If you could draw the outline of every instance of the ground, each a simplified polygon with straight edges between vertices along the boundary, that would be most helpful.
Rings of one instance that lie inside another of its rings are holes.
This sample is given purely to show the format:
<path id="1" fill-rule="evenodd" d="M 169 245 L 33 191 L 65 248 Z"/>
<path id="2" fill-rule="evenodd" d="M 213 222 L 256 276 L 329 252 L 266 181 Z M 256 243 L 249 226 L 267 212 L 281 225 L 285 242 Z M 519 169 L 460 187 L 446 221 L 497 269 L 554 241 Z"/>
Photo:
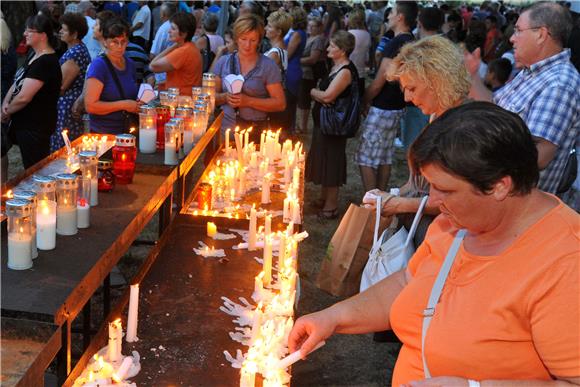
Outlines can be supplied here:
<path id="1" fill-rule="evenodd" d="M 390 385 L 392 371 L 399 348 L 399 344 L 374 342 L 371 335 L 336 335 L 327 341 L 326 346 L 314 353 L 305 361 L 297 363 L 293 369 L 292 386 L 383 386 Z M 306 183 L 305 192 L 305 210 L 304 228 L 311 236 L 300 245 L 299 268 L 302 293 L 298 313 L 300 315 L 319 310 L 331 305 L 340 300 L 318 289 L 314 283 L 328 244 L 340 220 L 320 222 L 316 215 L 317 210 L 307 204 L 319 197 L 319 187 Z M 348 141 L 347 149 L 348 165 L 347 184 L 341 189 L 339 210 L 342 215 L 351 203 L 359 203 L 364 194 L 358 168 L 353 159 L 358 141 L 357 137 Z M 121 272 L 128 280 L 135 273 L 140 263 L 148 255 L 149 247 L 141 245 L 132 247 L 123 258 L 118 266 Z M 390 186 L 400 186 L 407 178 L 407 169 L 403 150 L 397 149 Z M 9 178 L 20 172 L 22 167 L 19 149 L 15 145 L 9 152 L 10 165 Z M 139 239 L 153 240 L 156 233 L 157 222 L 155 217 Z M 93 304 L 95 318 L 101 316 L 97 294 Z M 310 135 L 302 135 L 302 141 L 308 145 L 310 141 Z M 113 295 L 120 292 L 119 288 Z M 80 352 L 80 347 L 75 352 Z"/>

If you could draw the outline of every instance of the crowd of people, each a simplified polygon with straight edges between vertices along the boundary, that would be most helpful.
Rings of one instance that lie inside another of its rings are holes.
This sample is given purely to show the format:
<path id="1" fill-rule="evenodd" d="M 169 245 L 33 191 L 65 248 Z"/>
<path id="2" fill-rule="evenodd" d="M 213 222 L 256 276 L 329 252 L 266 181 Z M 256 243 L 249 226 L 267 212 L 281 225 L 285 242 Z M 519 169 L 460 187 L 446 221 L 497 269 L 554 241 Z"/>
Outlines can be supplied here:
<path id="1" fill-rule="evenodd" d="M 361 294 L 318 313 L 298 319 L 290 337 L 290 349 L 302 348 L 304 354 L 333 333 L 359 333 L 393 329 L 404 344 L 395 369 L 393 385 L 411 385 L 434 374 L 441 385 L 505 384 L 510 380 L 580 383 L 579 231 L 578 211 L 580 207 L 578 168 L 580 118 L 580 10 L 575 3 L 537 2 L 524 9 L 488 0 L 480 4 L 396 2 L 236 1 L 103 1 L 40 2 L 38 13 L 27 18 L 22 43 L 2 18 L 2 176 L 6 176 L 6 154 L 12 143 L 18 143 L 26 169 L 64 145 L 60 133 L 66 129 L 73 140 L 87 130 L 83 117 L 88 115 L 89 131 L 115 134 L 125 131 L 127 118 L 142 106 L 136 95 L 140 83 L 150 83 L 159 91 L 176 86 L 186 96 L 201 82 L 204 71 L 216 74 L 216 109 L 223 111 L 222 129 L 254 126 L 254 137 L 262 130 L 283 128 L 283 136 L 311 135 L 304 179 L 321 187 L 319 199 L 311 200 L 321 222 L 339 217 L 339 188 L 346 183 L 348 163 L 357 163 L 364 188 L 383 197 L 383 214 L 398 216 L 404 225 L 412 219 L 424 195 L 431 195 L 414 242 L 418 249 L 407 270 L 398 272 Z M 439 303 L 427 336 L 422 313 L 442 263 L 453 243 L 460 244 Z M 397 195 L 387 193 L 397 146 L 407 151 L 410 176 Z M 231 94 L 222 83 L 229 74 L 244 76 L 241 93 Z M 346 156 L 347 141 L 358 141 L 353 161 Z"/>

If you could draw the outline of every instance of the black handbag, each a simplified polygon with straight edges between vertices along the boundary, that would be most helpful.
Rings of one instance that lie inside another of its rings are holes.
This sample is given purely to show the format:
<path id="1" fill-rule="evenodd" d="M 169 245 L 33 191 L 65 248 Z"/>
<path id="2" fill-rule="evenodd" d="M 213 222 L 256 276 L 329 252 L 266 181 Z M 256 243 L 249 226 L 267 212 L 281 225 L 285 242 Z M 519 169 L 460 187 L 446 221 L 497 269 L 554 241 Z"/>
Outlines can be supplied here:
<path id="1" fill-rule="evenodd" d="M 573 148 L 570 153 L 567 160 L 564 168 L 564 172 L 556 193 L 561 194 L 567 192 L 572 186 L 577 176 L 577 171 L 578 163 L 577 159 L 576 150 Z"/>
<path id="2" fill-rule="evenodd" d="M 327 136 L 337 136 L 351 138 L 355 136 L 360 125 L 360 116 L 361 104 L 358 83 L 358 74 L 351 72 L 353 78 L 350 86 L 352 91 L 348 96 L 337 98 L 333 104 L 328 106 L 321 106 L 320 113 L 320 127 L 321 133 Z"/>
<path id="3" fill-rule="evenodd" d="M 128 112 L 124 110 L 120 112 L 122 112 L 124 120 L 123 126 L 124 132 L 129 133 L 131 128 L 138 128 L 139 124 L 139 118 L 137 114 Z M 101 54 L 101 56 L 104 60 L 107 65 L 116 85 L 120 95 L 121 99 L 129 99 L 125 97 L 125 96 L 118 77 L 116 72 L 109 58 L 105 54 Z"/>

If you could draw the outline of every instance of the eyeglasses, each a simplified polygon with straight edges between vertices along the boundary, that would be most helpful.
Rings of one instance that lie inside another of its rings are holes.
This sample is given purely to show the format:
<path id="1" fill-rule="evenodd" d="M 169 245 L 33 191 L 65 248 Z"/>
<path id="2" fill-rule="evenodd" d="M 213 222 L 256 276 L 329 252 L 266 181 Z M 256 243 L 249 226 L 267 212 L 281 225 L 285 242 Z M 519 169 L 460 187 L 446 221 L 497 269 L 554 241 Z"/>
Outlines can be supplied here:
<path id="1" fill-rule="evenodd" d="M 520 29 L 520 28 L 516 26 L 514 29 L 514 33 L 513 34 L 514 36 L 518 36 L 523 32 L 529 30 L 536 30 L 544 27 L 545 26 L 541 26 L 525 28 Z"/>
<path id="2" fill-rule="evenodd" d="M 108 39 L 108 44 L 112 46 L 122 47 L 127 45 L 128 44 L 128 40 L 124 39 L 122 40 Z"/>

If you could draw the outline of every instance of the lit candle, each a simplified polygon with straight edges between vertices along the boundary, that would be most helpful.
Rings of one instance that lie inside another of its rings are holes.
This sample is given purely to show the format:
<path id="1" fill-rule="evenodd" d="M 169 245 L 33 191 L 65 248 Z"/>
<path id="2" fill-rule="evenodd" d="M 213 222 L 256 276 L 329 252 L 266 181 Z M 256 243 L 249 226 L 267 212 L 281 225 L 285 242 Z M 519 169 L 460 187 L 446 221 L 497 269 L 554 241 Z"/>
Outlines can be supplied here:
<path id="1" fill-rule="evenodd" d="M 139 151 L 144 154 L 151 154 L 156 152 L 156 146 L 157 132 L 156 128 L 144 128 L 139 130 Z"/>
<path id="2" fill-rule="evenodd" d="M 120 336 L 119 333 L 120 319 L 109 323 L 109 327 L 108 352 L 108 360 L 112 363 L 116 363 L 120 361 L 121 357 L 121 352 L 119 346 L 119 342 L 121 341 L 122 333 Z"/>
<path id="3" fill-rule="evenodd" d="M 236 147 L 238 161 L 241 163 L 243 163 L 242 156 L 242 141 L 239 133 L 236 131 L 234 134 L 234 136 Z"/>
<path id="4" fill-rule="evenodd" d="M 240 197 L 241 198 L 245 193 L 246 169 L 244 168 L 240 168 L 239 171 L 239 181 L 238 190 Z"/>
<path id="5" fill-rule="evenodd" d="M 262 191 L 261 202 L 262 204 L 266 204 L 270 203 L 270 177 L 267 173 L 264 177 L 262 185 Z"/>
<path id="6" fill-rule="evenodd" d="M 33 264 L 32 259 L 32 236 L 33 235 L 15 232 L 13 233 L 9 233 L 8 238 L 8 268 L 15 270 L 23 270 L 31 268 Z"/>
<path id="7" fill-rule="evenodd" d="M 207 222 L 207 236 L 213 238 L 217 233 L 217 226 L 212 222 Z"/>
<path id="8" fill-rule="evenodd" d="M 225 132 L 225 153 L 226 157 L 227 157 L 229 153 L 230 141 L 230 134 L 231 130 L 229 127 Z"/>
<path id="9" fill-rule="evenodd" d="M 285 233 L 280 233 L 279 255 L 278 258 L 278 271 L 279 273 L 283 271 L 284 267 L 284 263 L 286 258 L 286 237 Z"/>
<path id="10" fill-rule="evenodd" d="M 253 346 L 256 342 L 260 337 L 260 330 L 262 322 L 263 313 L 262 308 L 262 302 L 260 301 L 255 309 L 253 314 L 252 321 L 251 338 L 250 342 Z"/>
<path id="11" fill-rule="evenodd" d="M 265 236 L 264 240 L 263 259 L 263 269 L 264 275 L 263 280 L 264 286 L 269 286 L 272 280 L 272 241 L 270 236 Z"/>
<path id="12" fill-rule="evenodd" d="M 290 204 L 292 200 L 290 197 L 286 197 L 284 200 L 283 207 L 283 222 L 287 223 L 291 219 Z"/>
<path id="13" fill-rule="evenodd" d="M 248 242 L 248 251 L 252 251 L 256 250 L 257 232 L 257 214 L 254 206 L 250 211 L 249 233 Z"/>
<path id="14" fill-rule="evenodd" d="M 300 186 L 300 169 L 297 167 L 295 167 L 293 171 L 293 177 L 292 181 L 294 186 L 297 188 Z"/>
<path id="15" fill-rule="evenodd" d="M 244 136 L 244 148 L 248 146 L 249 142 L 249 133 L 251 132 L 252 128 L 250 128 L 246 130 Z"/>
<path id="16" fill-rule="evenodd" d="M 250 166 L 251 168 L 255 168 L 258 167 L 258 163 L 257 152 L 252 152 L 250 156 Z"/>
<path id="17" fill-rule="evenodd" d="M 255 277 L 255 281 L 254 292 L 255 298 L 261 299 L 262 298 L 263 286 L 263 282 L 264 272 L 261 272 L 260 274 Z"/>
<path id="18" fill-rule="evenodd" d="M 255 387 L 255 377 L 257 370 L 257 366 L 255 362 L 249 361 L 244 361 L 243 365 L 241 369 L 240 387 Z"/>
<path id="19" fill-rule="evenodd" d="M 300 211 L 300 207 L 299 203 L 297 199 L 293 199 L 291 203 L 292 203 L 292 221 L 295 223 L 301 223 Z"/>
<path id="20" fill-rule="evenodd" d="M 77 233 L 77 207 L 69 207 L 57 206 L 56 213 L 56 217 L 57 221 L 56 230 L 59 235 L 73 235 Z"/>
<path id="21" fill-rule="evenodd" d="M 94 206 L 93 207 L 98 205 L 98 177 L 96 176 L 89 176 L 90 178 L 90 206 Z"/>
<path id="22" fill-rule="evenodd" d="M 264 132 L 261 133 L 260 142 L 260 151 L 263 156 L 265 155 L 266 151 L 265 141 L 266 137 L 266 133 Z"/>
<path id="23" fill-rule="evenodd" d="M 133 342 L 138 341 L 137 333 L 138 319 L 139 288 L 139 284 L 133 284 L 130 288 L 130 296 L 128 316 L 127 323 L 127 327 L 126 342 Z"/>
<path id="24" fill-rule="evenodd" d="M 41 250 L 51 250 L 55 248 L 56 244 L 56 202 L 51 200 L 39 200 L 37 208 L 37 248 Z"/>
<path id="25" fill-rule="evenodd" d="M 77 217 L 77 227 L 82 229 L 90 227 L 90 207 L 89 202 L 88 204 L 84 198 L 77 201 L 77 209 L 76 213 Z"/>

